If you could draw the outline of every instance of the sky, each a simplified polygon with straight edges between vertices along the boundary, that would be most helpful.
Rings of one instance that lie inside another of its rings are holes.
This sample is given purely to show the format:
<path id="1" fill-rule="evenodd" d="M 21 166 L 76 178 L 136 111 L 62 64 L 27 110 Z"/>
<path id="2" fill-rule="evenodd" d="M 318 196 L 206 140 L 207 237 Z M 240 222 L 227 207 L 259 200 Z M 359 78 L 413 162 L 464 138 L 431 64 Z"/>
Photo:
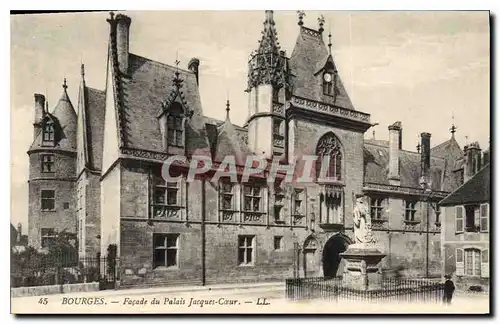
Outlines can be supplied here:
<path id="1" fill-rule="evenodd" d="M 304 26 L 317 29 L 317 18 L 322 14 L 325 19 L 325 44 L 329 30 L 332 35 L 332 53 L 343 82 L 356 110 L 371 114 L 371 121 L 380 124 L 367 132 L 365 137 L 372 138 L 374 130 L 376 139 L 388 140 L 388 125 L 401 120 L 403 128 L 403 149 L 415 151 L 421 132 L 431 132 L 431 146 L 437 145 L 451 137 L 449 130 L 453 121 L 458 128 L 456 139 L 461 146 L 476 140 L 483 149 L 489 146 L 490 126 L 490 41 L 488 12 L 435 12 L 305 11 Z M 33 139 L 34 93 L 45 93 L 51 111 L 61 96 L 63 79 L 67 78 L 69 95 L 76 110 L 81 63 L 85 63 L 85 76 L 88 87 L 105 89 L 107 49 L 109 35 L 108 12 L 96 13 L 18 15 L 11 18 L 11 223 L 23 223 L 23 233 L 27 230 L 28 206 L 28 176 L 29 168 L 27 151 Z M 224 120 L 226 98 L 231 100 L 231 121 L 242 126 L 247 118 L 248 101 L 245 92 L 247 77 L 247 62 L 250 52 L 257 48 L 265 18 L 264 11 L 128 11 L 132 21 L 130 33 L 130 52 L 161 62 L 173 65 L 177 57 L 185 69 L 192 56 L 200 59 L 200 92 L 204 115 Z M 299 32 L 296 11 L 275 11 L 274 16 L 280 44 L 290 57 Z"/>

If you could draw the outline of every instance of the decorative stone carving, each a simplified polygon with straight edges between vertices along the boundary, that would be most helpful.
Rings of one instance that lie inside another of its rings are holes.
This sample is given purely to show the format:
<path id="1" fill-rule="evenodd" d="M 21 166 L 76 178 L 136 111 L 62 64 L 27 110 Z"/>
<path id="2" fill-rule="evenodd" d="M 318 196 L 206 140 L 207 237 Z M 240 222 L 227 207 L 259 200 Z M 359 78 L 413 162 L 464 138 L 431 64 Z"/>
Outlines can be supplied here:
<path id="1" fill-rule="evenodd" d="M 370 122 L 370 115 L 368 114 L 353 110 L 343 108 L 328 104 L 322 103 L 293 95 L 292 100 L 292 105 L 300 108 L 322 112 L 348 119 L 368 123 Z"/>

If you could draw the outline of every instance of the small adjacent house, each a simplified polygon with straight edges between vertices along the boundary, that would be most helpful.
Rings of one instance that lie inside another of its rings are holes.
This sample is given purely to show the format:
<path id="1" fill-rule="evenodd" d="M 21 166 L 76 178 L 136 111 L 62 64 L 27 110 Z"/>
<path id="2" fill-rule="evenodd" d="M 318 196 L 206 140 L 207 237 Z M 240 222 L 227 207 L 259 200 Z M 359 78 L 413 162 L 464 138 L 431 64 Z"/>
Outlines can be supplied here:
<path id="1" fill-rule="evenodd" d="M 455 274 L 457 287 L 467 290 L 472 286 L 480 286 L 484 289 L 488 289 L 489 285 L 490 233 L 490 164 L 488 163 L 478 171 L 464 184 L 440 202 L 442 213 L 443 226 L 441 236 L 444 274 Z"/>

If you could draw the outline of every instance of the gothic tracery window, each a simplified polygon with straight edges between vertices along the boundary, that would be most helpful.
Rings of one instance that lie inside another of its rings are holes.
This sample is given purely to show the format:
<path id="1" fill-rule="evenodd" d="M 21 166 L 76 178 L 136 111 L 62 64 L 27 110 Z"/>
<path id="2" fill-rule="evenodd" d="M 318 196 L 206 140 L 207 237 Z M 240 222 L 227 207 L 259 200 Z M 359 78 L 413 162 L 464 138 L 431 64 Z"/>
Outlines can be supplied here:
<path id="1" fill-rule="evenodd" d="M 329 179 L 342 180 L 342 155 L 340 142 L 337 138 L 333 133 L 328 133 L 321 138 L 318 143 L 316 151 L 317 156 L 316 167 L 316 175 L 317 179 Z"/>

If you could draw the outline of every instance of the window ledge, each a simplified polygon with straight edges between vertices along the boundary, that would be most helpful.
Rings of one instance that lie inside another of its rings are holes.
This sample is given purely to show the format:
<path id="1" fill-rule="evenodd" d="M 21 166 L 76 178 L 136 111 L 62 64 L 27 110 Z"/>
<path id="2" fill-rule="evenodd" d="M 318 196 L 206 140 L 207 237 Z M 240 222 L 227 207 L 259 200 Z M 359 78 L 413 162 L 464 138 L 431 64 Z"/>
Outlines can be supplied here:
<path id="1" fill-rule="evenodd" d="M 49 209 L 51 210 L 47 209 L 41 209 L 42 212 L 56 212 L 56 209 Z"/>
<path id="2" fill-rule="evenodd" d="M 382 218 L 384 219 L 371 218 L 371 222 L 374 223 L 383 223 L 388 222 L 388 219 Z"/>
<path id="3" fill-rule="evenodd" d="M 238 267 L 252 267 L 256 266 L 252 263 L 248 264 L 238 264 Z"/>
<path id="4" fill-rule="evenodd" d="M 274 220 L 274 223 L 279 224 L 285 224 L 285 221 L 283 220 Z"/>
<path id="5" fill-rule="evenodd" d="M 169 267 L 163 266 L 159 266 L 155 268 L 154 267 L 153 272 L 163 272 L 174 271 L 178 271 L 180 270 L 178 266 L 173 266 Z"/>
<path id="6" fill-rule="evenodd" d="M 404 220 L 405 225 L 415 225 L 420 223 L 420 221 L 418 220 L 410 221 L 412 220 Z"/>
<path id="7" fill-rule="evenodd" d="M 242 213 L 249 214 L 258 214 L 262 215 L 266 214 L 266 212 L 258 211 L 244 211 L 246 210 L 242 211 Z"/>

